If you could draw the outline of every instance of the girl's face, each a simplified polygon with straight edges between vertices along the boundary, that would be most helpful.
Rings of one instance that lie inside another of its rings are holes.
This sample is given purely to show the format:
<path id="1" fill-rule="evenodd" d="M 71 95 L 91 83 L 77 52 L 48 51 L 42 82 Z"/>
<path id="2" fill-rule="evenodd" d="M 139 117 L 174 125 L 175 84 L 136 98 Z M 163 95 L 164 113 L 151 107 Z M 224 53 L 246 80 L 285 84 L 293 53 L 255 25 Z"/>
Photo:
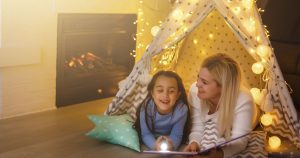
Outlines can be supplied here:
<path id="1" fill-rule="evenodd" d="M 180 95 L 180 93 L 178 89 L 177 82 L 175 78 L 164 76 L 162 75 L 158 77 L 154 85 L 154 87 L 152 91 L 151 92 L 152 98 L 153 98 L 156 105 L 159 113 L 163 114 L 167 114 L 171 112 L 172 111 L 175 104 Z"/>
<path id="2" fill-rule="evenodd" d="M 214 103 L 218 103 L 219 99 L 221 95 L 221 88 L 217 83 L 210 73 L 207 68 L 201 68 L 199 73 L 198 76 L 197 84 L 196 85 L 198 89 L 198 94 L 197 94 L 200 99 L 204 99 L 212 101 Z"/>

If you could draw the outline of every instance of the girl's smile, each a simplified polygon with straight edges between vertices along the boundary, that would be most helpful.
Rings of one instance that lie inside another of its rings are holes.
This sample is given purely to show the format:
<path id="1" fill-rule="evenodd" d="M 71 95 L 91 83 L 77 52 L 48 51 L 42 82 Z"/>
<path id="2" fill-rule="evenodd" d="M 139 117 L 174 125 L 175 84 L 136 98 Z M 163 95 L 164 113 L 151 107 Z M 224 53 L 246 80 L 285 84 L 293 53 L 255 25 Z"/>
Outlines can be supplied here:
<path id="1" fill-rule="evenodd" d="M 157 107 L 158 112 L 162 114 L 166 114 L 170 113 L 175 105 L 176 102 L 180 95 L 180 91 L 179 93 L 177 82 L 175 78 L 164 76 L 163 75 L 158 77 L 155 83 L 154 88 L 151 92 L 151 94 Z"/>

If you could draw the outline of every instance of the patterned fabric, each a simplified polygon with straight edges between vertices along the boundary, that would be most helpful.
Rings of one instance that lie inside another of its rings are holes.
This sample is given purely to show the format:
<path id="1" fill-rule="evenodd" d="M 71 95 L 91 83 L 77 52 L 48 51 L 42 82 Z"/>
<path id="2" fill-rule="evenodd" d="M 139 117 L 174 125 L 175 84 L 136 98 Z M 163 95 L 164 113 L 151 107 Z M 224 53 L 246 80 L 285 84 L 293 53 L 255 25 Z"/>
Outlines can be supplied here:
<path id="1" fill-rule="evenodd" d="M 265 132 L 261 131 L 252 131 L 250 135 L 250 136 L 246 149 L 240 153 L 233 156 L 233 158 L 265 158 L 267 157 L 267 153 L 265 149 L 265 143 L 264 141 L 266 136 Z"/>
<path id="2" fill-rule="evenodd" d="M 264 141 L 266 136 L 265 132 L 261 131 L 252 131 L 248 137 L 249 137 L 248 143 L 245 150 L 233 156 L 233 158 L 265 158 L 267 157 L 267 153 L 265 150 L 265 143 Z M 205 126 L 201 142 L 201 150 L 205 150 L 206 149 L 214 146 L 221 143 L 226 140 L 222 139 L 220 140 L 218 137 L 218 131 L 217 131 L 215 119 L 209 119 L 205 124 Z"/>
<path id="3" fill-rule="evenodd" d="M 216 127 L 216 123 L 215 119 L 211 118 L 212 119 L 208 119 L 205 123 L 202 138 L 200 143 L 201 145 L 201 150 L 204 150 L 212 147 L 215 146 L 221 142 L 217 141 L 219 140 L 218 135 L 218 131 Z"/>

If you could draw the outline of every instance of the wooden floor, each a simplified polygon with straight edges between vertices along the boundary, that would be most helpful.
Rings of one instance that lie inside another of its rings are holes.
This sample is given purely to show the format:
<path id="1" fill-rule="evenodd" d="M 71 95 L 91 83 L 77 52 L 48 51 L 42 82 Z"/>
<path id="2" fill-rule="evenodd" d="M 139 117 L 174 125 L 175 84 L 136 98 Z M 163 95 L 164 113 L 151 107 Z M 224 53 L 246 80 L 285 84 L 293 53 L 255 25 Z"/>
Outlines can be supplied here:
<path id="1" fill-rule="evenodd" d="M 108 143 L 95 140 L 85 136 L 86 132 L 93 128 L 93 124 L 87 119 L 87 114 L 103 114 L 103 113 L 107 106 L 111 102 L 111 98 L 99 100 L 66 107 L 55 110 L 13 118 L 2 120 L 0 120 L 0 158 L 61 158 L 59 157 L 68 158 L 116 158 L 127 157 L 131 158 L 138 157 L 160 157 L 157 155 L 150 155 L 142 154 L 126 148 L 117 145 L 113 145 Z"/>

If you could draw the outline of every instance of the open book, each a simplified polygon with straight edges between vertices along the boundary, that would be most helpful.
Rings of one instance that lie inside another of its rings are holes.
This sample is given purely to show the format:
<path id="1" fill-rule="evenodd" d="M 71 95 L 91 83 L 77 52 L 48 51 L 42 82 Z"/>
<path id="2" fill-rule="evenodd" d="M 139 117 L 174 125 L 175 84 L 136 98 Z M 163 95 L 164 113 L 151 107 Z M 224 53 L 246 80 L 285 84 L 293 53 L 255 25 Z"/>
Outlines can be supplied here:
<path id="1" fill-rule="evenodd" d="M 203 154 L 207 152 L 212 149 L 216 148 L 220 148 L 225 145 L 229 143 L 244 137 L 250 134 L 250 132 L 246 134 L 240 136 L 218 144 L 209 148 L 207 148 L 203 150 L 201 150 L 197 152 L 193 152 L 177 151 L 165 151 L 149 150 L 143 150 L 142 153 L 151 154 L 157 154 L 174 155 L 198 155 Z"/>

